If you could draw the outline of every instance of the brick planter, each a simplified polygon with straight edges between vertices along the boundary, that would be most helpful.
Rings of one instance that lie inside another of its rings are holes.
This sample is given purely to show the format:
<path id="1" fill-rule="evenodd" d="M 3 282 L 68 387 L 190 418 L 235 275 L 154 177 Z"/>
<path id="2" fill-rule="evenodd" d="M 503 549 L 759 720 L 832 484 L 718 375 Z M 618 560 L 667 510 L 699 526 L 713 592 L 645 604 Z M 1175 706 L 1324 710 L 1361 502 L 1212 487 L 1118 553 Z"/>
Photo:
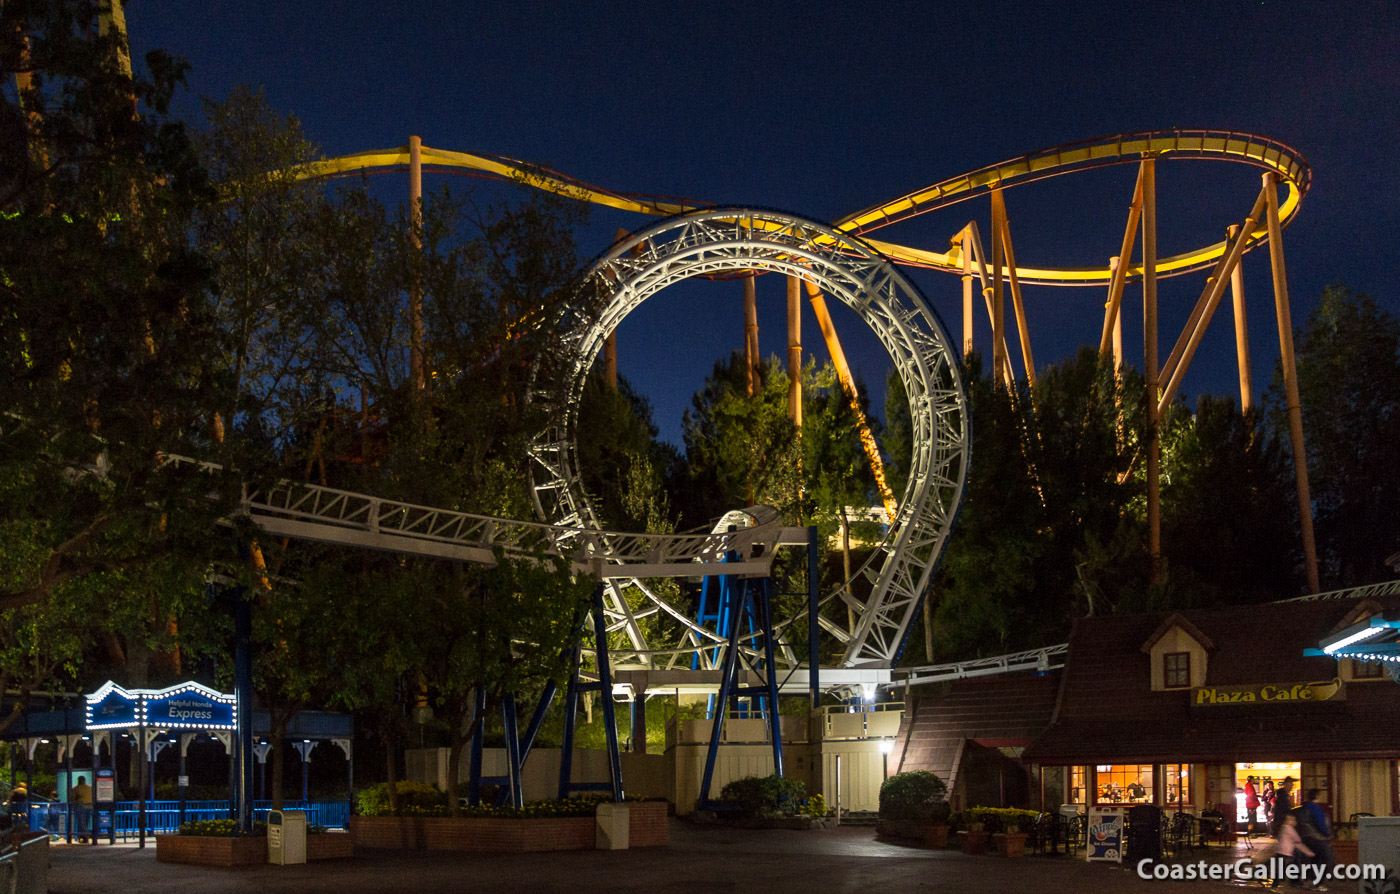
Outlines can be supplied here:
<path id="1" fill-rule="evenodd" d="M 161 862 L 232 868 L 259 865 L 266 863 L 267 840 L 264 836 L 246 837 L 207 837 L 157 834 L 156 839 L 157 860 Z"/>
<path id="2" fill-rule="evenodd" d="M 596 819 L 590 816 L 574 818 L 522 819 L 427 817 L 352 817 L 350 821 L 352 839 L 357 847 L 390 848 L 439 851 L 466 851 L 512 853 L 563 850 L 585 850 L 594 848 Z"/>
<path id="3" fill-rule="evenodd" d="M 669 823 L 668 819 L 669 805 L 666 801 L 629 802 L 629 848 L 667 845 L 669 842 Z"/>
<path id="4" fill-rule="evenodd" d="M 354 839 L 349 833 L 327 832 L 319 834 L 310 834 L 306 835 L 307 855 L 308 861 L 336 859 L 346 859 L 354 857 Z"/>

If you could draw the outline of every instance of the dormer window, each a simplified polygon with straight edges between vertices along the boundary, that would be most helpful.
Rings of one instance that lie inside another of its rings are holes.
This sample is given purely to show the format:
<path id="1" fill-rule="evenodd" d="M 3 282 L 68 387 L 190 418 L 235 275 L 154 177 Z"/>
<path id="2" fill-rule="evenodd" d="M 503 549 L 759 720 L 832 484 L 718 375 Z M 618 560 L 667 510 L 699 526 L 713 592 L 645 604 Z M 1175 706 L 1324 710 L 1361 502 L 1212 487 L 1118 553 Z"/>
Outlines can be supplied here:
<path id="1" fill-rule="evenodd" d="M 1196 688 L 1205 685 L 1209 652 L 1215 648 L 1211 639 L 1193 623 L 1180 613 L 1172 613 L 1165 618 L 1152 635 L 1140 648 L 1148 656 L 1152 691 L 1183 690 Z"/>
<path id="2" fill-rule="evenodd" d="M 1163 675 L 1164 689 L 1178 689 L 1191 688 L 1191 652 L 1171 652 L 1163 654 Z"/>

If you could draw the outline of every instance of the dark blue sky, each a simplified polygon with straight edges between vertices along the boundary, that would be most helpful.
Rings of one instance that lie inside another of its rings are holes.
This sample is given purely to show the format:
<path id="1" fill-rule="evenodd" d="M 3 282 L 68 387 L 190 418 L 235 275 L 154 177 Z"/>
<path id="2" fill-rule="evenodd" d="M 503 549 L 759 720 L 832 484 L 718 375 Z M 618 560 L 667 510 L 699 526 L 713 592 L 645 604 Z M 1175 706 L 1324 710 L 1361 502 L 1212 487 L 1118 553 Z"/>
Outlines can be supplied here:
<path id="1" fill-rule="evenodd" d="M 1381 3 L 824 3 L 318 3 L 130 0 L 127 19 L 136 52 L 159 46 L 192 63 L 185 111 L 196 112 L 198 95 L 221 98 L 238 83 L 263 85 L 274 108 L 295 113 L 328 155 L 401 145 L 415 132 L 431 147 L 504 155 L 549 166 L 606 188 L 782 208 L 827 221 L 964 171 L 1040 148 L 1112 132 L 1175 127 L 1226 128 L 1263 134 L 1295 147 L 1313 164 L 1314 188 L 1284 239 L 1296 322 L 1302 323 L 1324 285 L 1342 280 L 1400 315 L 1394 272 L 1400 203 L 1395 172 L 1400 150 L 1400 5 Z M 621 371 L 653 400 L 664 436 L 678 442 L 681 413 L 717 357 L 742 345 L 741 286 L 706 283 L 664 292 L 627 319 L 619 334 Z M 1135 173 L 1125 166 L 1021 187 L 1006 193 L 1018 258 L 1023 265 L 1101 264 L 1117 250 Z M 1174 160 L 1159 166 L 1160 243 L 1163 256 L 1216 240 L 1247 212 L 1259 183 L 1257 171 L 1240 166 Z M 1028 289 L 1031 336 L 1040 366 L 1098 338 L 1103 289 Z M 1245 261 L 1256 387 L 1266 387 L 1278 352 L 1266 252 L 1255 251 Z M 1221 309 L 1185 384 L 1187 395 L 1236 390 L 1228 301 Z M 962 204 L 873 235 L 937 250 L 973 215 L 989 231 L 986 199 Z M 844 311 L 836 320 L 848 353 L 880 405 L 889 360 L 860 321 Z M 1164 358 L 1204 282 L 1200 275 L 1166 281 L 1161 290 Z M 782 284 L 770 276 L 759 288 L 763 351 L 782 353 Z M 957 335 L 960 291 L 957 278 L 915 271 L 913 277 Z M 580 241 L 585 256 L 603 250 L 614 228 L 645 226 L 646 218 L 599 209 Z M 1124 338 L 1133 365 L 1141 364 L 1141 290 L 1131 289 Z M 818 357 L 826 358 L 809 316 L 803 334 Z"/>

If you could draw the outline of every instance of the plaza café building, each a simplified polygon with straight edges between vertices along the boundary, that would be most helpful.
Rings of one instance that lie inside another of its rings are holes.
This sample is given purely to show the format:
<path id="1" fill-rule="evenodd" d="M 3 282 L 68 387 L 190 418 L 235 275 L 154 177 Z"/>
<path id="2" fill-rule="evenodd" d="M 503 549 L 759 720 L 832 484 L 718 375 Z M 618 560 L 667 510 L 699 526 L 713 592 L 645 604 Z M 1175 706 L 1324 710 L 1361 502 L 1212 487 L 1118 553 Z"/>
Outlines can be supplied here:
<path id="1" fill-rule="evenodd" d="M 1243 787 L 1248 776 L 1277 783 L 1292 776 L 1295 806 L 1310 787 L 1334 821 L 1348 822 L 1355 814 L 1400 815 L 1400 687 L 1380 663 L 1303 654 L 1336 632 L 1373 617 L 1400 618 L 1400 594 L 1369 598 L 1323 598 L 1158 614 L 1088 618 L 1076 621 L 1049 724 L 1020 757 L 1028 764 L 1040 764 L 1043 801 L 1101 807 L 1126 807 L 1140 802 L 1195 814 L 1211 808 L 1242 823 L 1246 820 Z"/>

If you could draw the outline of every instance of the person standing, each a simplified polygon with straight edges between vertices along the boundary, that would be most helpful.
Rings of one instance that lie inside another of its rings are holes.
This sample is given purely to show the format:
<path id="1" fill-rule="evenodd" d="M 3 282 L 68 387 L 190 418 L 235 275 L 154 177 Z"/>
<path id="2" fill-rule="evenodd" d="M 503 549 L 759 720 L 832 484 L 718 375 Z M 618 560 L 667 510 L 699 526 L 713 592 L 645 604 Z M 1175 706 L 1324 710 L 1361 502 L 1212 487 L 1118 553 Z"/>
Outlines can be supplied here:
<path id="1" fill-rule="evenodd" d="M 26 783 L 18 781 L 12 789 L 7 800 L 7 812 L 14 819 L 27 825 L 28 815 L 27 809 L 29 798 Z"/>
<path id="2" fill-rule="evenodd" d="M 1289 776 L 1283 779 L 1273 793 L 1271 829 L 1272 834 L 1277 837 L 1286 817 L 1290 814 L 1293 806 L 1291 792 L 1294 780 Z"/>
<path id="3" fill-rule="evenodd" d="M 1245 803 L 1247 818 L 1247 827 L 1252 828 L 1259 820 L 1258 813 L 1261 803 L 1256 785 L 1256 776 L 1248 776 L 1244 787 Z"/>
<path id="4" fill-rule="evenodd" d="M 1332 831 L 1325 810 L 1316 801 L 1320 789 L 1307 789 L 1301 807 L 1301 813 L 1298 830 L 1303 842 L 1315 853 L 1314 862 L 1327 868 L 1329 877 L 1336 860 L 1330 842 L 1332 838 Z"/>
<path id="5" fill-rule="evenodd" d="M 76 783 L 69 791 L 69 801 L 74 827 L 82 841 L 86 841 L 91 819 L 92 795 L 92 787 L 86 782 L 86 777 L 79 775 Z"/>

